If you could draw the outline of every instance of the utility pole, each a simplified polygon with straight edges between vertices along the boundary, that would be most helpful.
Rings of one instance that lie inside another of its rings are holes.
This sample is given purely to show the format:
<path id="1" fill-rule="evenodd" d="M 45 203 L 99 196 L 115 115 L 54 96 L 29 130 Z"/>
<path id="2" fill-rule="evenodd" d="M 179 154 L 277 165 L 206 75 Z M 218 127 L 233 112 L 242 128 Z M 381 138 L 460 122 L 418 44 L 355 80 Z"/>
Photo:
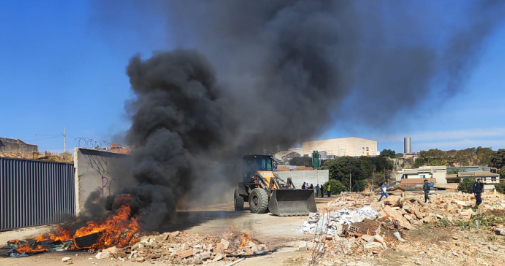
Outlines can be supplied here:
<path id="1" fill-rule="evenodd" d="M 66 144 L 66 130 L 64 126 L 64 134 L 63 132 L 64 140 L 64 153 L 68 152 L 67 151 Z"/>
<path id="2" fill-rule="evenodd" d="M 350 172 L 350 192 L 352 192 L 352 188 L 351 179 L 352 177 Z"/>
<path id="3" fill-rule="evenodd" d="M 375 169 L 373 169 L 372 184 L 372 191 L 371 191 L 373 195 L 374 188 L 373 190 L 374 184 L 374 175 Z"/>

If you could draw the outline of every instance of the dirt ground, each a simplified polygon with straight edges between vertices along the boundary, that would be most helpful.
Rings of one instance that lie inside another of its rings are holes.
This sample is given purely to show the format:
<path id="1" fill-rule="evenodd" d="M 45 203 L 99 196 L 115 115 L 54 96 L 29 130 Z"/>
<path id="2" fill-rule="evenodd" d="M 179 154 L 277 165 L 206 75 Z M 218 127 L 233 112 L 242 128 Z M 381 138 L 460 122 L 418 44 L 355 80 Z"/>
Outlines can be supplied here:
<path id="1" fill-rule="evenodd" d="M 378 254 L 364 252 L 356 255 L 349 255 L 323 259 L 319 265 L 473 265 L 505 265 L 505 236 L 496 236 L 487 229 L 464 230 L 458 227 L 437 227 L 421 225 L 403 235 L 407 242 L 395 244 L 394 248 L 389 248 Z M 244 266 L 271 265 L 307 265 L 313 251 L 298 251 L 298 245 L 300 241 L 313 239 L 313 235 L 303 234 L 300 228 L 307 217 L 279 217 L 268 214 L 251 214 L 247 209 L 241 212 L 234 212 L 232 203 L 225 203 L 211 206 L 206 208 L 181 211 L 175 220 L 167 222 L 161 229 L 161 233 L 179 230 L 194 234 L 208 235 L 217 235 L 234 230 L 241 233 L 248 233 L 258 242 L 267 244 L 271 248 L 277 248 L 277 251 L 269 255 L 247 258 L 235 264 Z M 22 258 L 0 258 L 0 265 L 25 265 L 29 266 L 50 265 L 67 265 L 61 261 L 63 257 L 71 257 L 74 265 L 78 266 L 101 265 L 167 265 L 160 262 L 125 262 L 108 259 L 97 260 L 94 255 L 84 251 L 66 251 L 64 252 L 49 252 Z M 53 227 L 41 227 L 0 233 L 0 244 L 3 245 L 7 240 L 24 238 L 46 232 Z M 329 198 L 316 198 L 318 208 L 328 205 Z M 372 221 L 363 223 L 363 227 L 374 231 L 377 222 Z M 219 266 L 229 265 L 231 261 L 220 261 L 211 263 L 203 263 Z"/>

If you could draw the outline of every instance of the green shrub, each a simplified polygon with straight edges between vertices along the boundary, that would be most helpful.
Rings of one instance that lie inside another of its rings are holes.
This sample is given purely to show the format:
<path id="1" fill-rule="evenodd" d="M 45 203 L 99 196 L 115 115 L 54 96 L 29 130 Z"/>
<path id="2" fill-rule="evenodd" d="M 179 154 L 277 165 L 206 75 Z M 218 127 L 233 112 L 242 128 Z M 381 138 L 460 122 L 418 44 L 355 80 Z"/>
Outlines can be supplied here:
<path id="1" fill-rule="evenodd" d="M 461 180 L 458 186 L 458 191 L 461 191 L 467 193 L 473 193 L 473 186 L 475 182 L 476 181 L 474 177 L 468 177 L 461 179 Z"/>
<path id="2" fill-rule="evenodd" d="M 500 184 L 495 184 L 495 187 L 496 191 L 500 193 L 505 194 L 505 183 L 498 183 Z"/>

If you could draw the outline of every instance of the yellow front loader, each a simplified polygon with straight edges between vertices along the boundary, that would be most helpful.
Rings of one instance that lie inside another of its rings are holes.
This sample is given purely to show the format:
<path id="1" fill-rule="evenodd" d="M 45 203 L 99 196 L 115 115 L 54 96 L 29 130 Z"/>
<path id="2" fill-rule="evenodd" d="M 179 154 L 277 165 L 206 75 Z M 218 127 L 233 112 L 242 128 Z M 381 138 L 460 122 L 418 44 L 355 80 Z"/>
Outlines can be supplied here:
<path id="1" fill-rule="evenodd" d="M 275 215 L 282 216 L 296 216 L 309 215 L 310 212 L 317 212 L 317 209 L 314 197 L 314 191 L 307 189 L 296 189 L 290 177 L 285 181 L 278 177 L 273 171 L 274 167 L 272 157 L 268 155 L 247 155 L 243 157 L 242 173 L 243 175 L 242 182 L 238 182 L 238 187 L 235 191 L 234 196 L 235 211 L 243 210 L 244 206 L 244 202 L 248 202 L 251 212 L 256 213 L 262 213 L 269 212 Z"/>

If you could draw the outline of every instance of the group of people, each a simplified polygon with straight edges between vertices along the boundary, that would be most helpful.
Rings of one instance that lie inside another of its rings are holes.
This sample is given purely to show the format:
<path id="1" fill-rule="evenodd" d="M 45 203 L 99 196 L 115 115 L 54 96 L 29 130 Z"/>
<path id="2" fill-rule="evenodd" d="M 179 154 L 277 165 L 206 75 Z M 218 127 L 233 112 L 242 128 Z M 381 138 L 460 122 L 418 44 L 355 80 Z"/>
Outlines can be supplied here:
<path id="1" fill-rule="evenodd" d="M 326 186 L 317 184 L 315 188 L 313 184 L 309 184 L 306 182 L 304 182 L 301 188 L 304 189 L 310 189 L 314 190 L 315 189 L 315 193 L 316 197 L 318 196 L 320 191 L 321 191 L 321 197 L 324 197 L 325 193 L 326 193 L 328 197 L 331 197 L 331 186 L 329 182 Z"/>
<path id="2" fill-rule="evenodd" d="M 476 200 L 476 204 L 475 207 L 478 207 L 482 202 L 481 194 L 482 194 L 484 186 L 481 179 L 477 179 L 477 180 L 474 184 L 472 190 L 474 194 Z M 429 197 L 430 188 L 431 186 L 427 179 L 424 180 L 423 188 L 425 203 L 431 203 L 431 201 Z M 384 196 L 386 198 L 388 197 L 387 190 L 387 182 L 383 182 L 385 183 L 381 186 L 381 196 L 378 201 L 380 202 Z"/>

